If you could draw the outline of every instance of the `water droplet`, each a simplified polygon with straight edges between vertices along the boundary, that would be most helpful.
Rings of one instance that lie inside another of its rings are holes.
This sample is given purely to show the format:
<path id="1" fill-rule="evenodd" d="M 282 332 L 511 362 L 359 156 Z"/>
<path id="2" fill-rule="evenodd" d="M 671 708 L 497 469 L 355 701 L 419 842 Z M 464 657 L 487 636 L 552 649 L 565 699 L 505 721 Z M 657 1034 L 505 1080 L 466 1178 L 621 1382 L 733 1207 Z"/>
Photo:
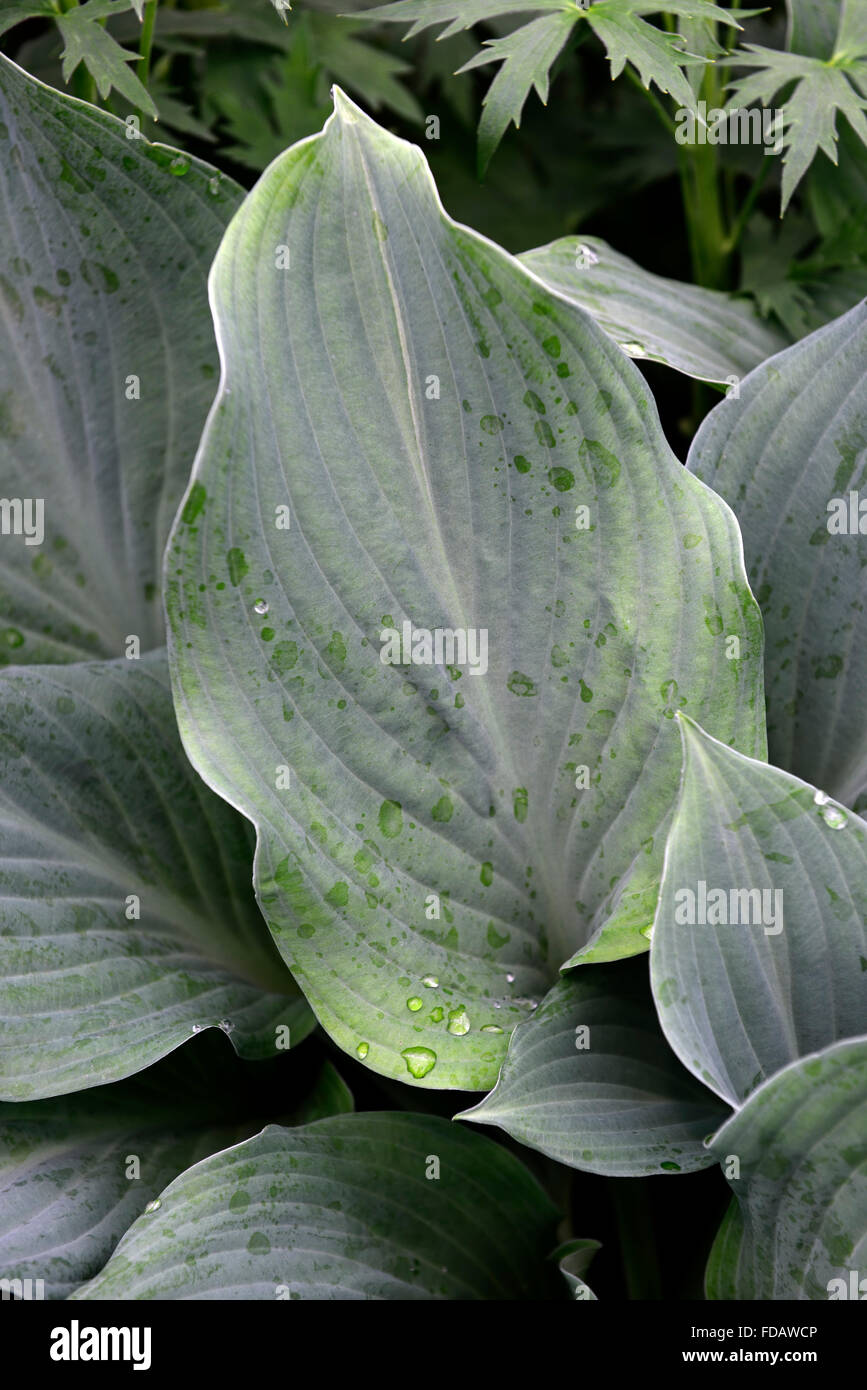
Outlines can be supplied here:
<path id="1" fill-rule="evenodd" d="M 623 351 L 628 355 L 632 357 L 641 357 L 646 355 L 646 350 L 641 344 L 634 342 L 626 342 L 621 344 Z"/>
<path id="2" fill-rule="evenodd" d="M 229 1020 L 225 1019 L 220 1021 L 219 1027 L 224 1033 L 229 1034 L 234 1030 L 234 1024 Z"/>
<path id="3" fill-rule="evenodd" d="M 197 1034 L 204 1030 L 205 1025 L 197 1024 L 192 1024 L 192 1033 Z"/>
<path id="4" fill-rule="evenodd" d="M 423 1002 L 420 997 L 415 996 L 408 999 L 406 1002 L 407 1007 L 410 1011 L 415 1012 L 419 1011 L 423 1006 Z"/>
<path id="5" fill-rule="evenodd" d="M 509 971 L 506 975 L 506 979 L 509 984 L 514 983 L 515 979 L 515 974 Z"/>
<path id="6" fill-rule="evenodd" d="M 263 599 L 259 599 L 254 605 L 254 612 L 258 615 L 263 616 L 267 614 L 269 610 L 269 603 Z"/>
<path id="7" fill-rule="evenodd" d="M 599 263 L 599 258 L 592 248 L 584 244 L 580 244 L 576 250 L 575 261 L 575 267 L 579 269 L 594 265 Z"/>
<path id="8" fill-rule="evenodd" d="M 816 789 L 813 800 L 819 811 L 820 816 L 828 827 L 834 829 L 844 828 L 848 822 L 848 818 L 845 812 L 841 808 L 830 803 L 829 794 Z"/>
<path id="9" fill-rule="evenodd" d="M 144 1209 L 144 1214 L 151 1214 L 161 1208 L 161 1199 L 157 1198 L 149 1202 Z"/>
<path id="10" fill-rule="evenodd" d="M 357 1046 L 356 1051 L 359 1058 L 364 1059 L 368 1055 L 369 1049 L 369 1045 L 366 1041 L 362 1041 Z"/>
<path id="11" fill-rule="evenodd" d="M 182 153 L 174 158 L 169 165 L 169 171 L 174 176 L 182 176 L 186 174 L 190 168 L 191 162 L 189 155 Z"/>
<path id="12" fill-rule="evenodd" d="M 437 1054 L 430 1049 L 423 1047 L 413 1047 L 403 1050 L 401 1054 L 406 1061 L 407 1069 L 415 1079 L 420 1079 L 426 1076 L 434 1067 L 437 1061 Z"/>
<path id="13" fill-rule="evenodd" d="M 426 975 L 421 982 L 428 988 L 439 988 L 439 982 L 437 977 L 433 975 Z"/>
<path id="14" fill-rule="evenodd" d="M 494 1001 L 493 1006 L 496 1010 L 497 1009 L 501 1008 L 501 1004 L 500 1001 Z"/>
<path id="15" fill-rule="evenodd" d="M 218 174 L 210 179 L 208 185 L 209 192 L 213 195 L 217 195 L 220 190 L 220 178 Z"/>
<path id="16" fill-rule="evenodd" d="M 502 1034 L 504 1030 L 498 1025 L 489 1024 L 487 1025 L 483 1025 L 480 1031 L 487 1033 L 491 1033 Z"/>
<path id="17" fill-rule="evenodd" d="M 471 1026 L 469 1017 L 464 1006 L 458 1006 L 456 1009 L 450 1010 L 448 1015 L 449 1021 L 447 1027 L 449 1033 L 456 1036 L 462 1036 L 469 1032 Z"/>
<path id="18" fill-rule="evenodd" d="M 649 924 L 649 925 L 641 929 L 641 933 L 647 940 L 652 940 L 653 934 L 653 924 Z"/>

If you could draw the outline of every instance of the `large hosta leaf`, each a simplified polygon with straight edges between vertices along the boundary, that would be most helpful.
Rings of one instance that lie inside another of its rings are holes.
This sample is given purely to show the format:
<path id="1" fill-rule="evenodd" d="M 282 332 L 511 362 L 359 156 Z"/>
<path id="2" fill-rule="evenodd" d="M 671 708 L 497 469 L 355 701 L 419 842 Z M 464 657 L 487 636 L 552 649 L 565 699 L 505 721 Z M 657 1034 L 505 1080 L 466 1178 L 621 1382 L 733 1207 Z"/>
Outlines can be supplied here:
<path id="1" fill-rule="evenodd" d="M 551 991 L 534 1017 L 515 1031 L 506 1061 L 494 1091 L 461 1118 L 498 1126 L 521 1141 L 570 1166 L 613 1176 L 637 1176 L 693 1170 L 714 1162 L 703 1142 L 728 1113 L 712 1095 L 686 1072 L 663 1039 L 645 980 L 631 967 L 623 965 L 585 967 L 564 977 Z"/>
<path id="2" fill-rule="evenodd" d="M 352 1109 L 352 1098 L 334 1068 L 326 1063 L 314 1075 L 294 1065 L 294 1054 L 266 1063 L 242 1063 L 220 1033 L 205 1033 L 136 1078 L 69 1097 L 0 1104 L 0 1269 L 6 1279 L 43 1279 L 47 1298 L 62 1298 L 102 1269 L 124 1232 L 165 1186 L 194 1162 L 255 1133 L 269 1116 L 292 1113 L 292 1121 L 299 1124 Z"/>
<path id="3" fill-rule="evenodd" d="M 744 750 L 763 751 L 759 613 L 741 572 L 740 539 L 729 510 L 673 459 L 641 375 L 590 318 L 545 288 L 508 254 L 445 216 L 420 152 L 385 133 L 341 95 L 323 135 L 290 149 L 264 176 L 230 227 L 212 272 L 212 291 L 225 375 L 166 559 L 175 707 L 188 751 L 206 780 L 256 822 L 258 896 L 283 954 L 330 1034 L 380 1072 L 434 1086 L 487 1089 L 495 1082 L 508 1034 L 577 951 L 612 957 L 645 950 L 681 759 L 673 712 L 683 706 Z M 384 665 L 384 630 L 407 622 L 427 631 L 465 629 L 487 644 L 486 671 L 442 650 L 437 664 Z"/>
<path id="4" fill-rule="evenodd" d="M 203 1161 L 183 1174 L 162 1193 L 159 1209 L 137 1220 L 102 1273 L 74 1297 L 93 1299 L 442 1299 L 520 1300 L 564 1297 L 556 1269 L 546 1258 L 554 1243 L 555 1210 L 521 1163 L 497 1145 L 444 1119 L 404 1114 L 374 1113 L 328 1119 L 295 1130 L 269 1126 L 258 1136 Z"/>
<path id="5" fill-rule="evenodd" d="M 651 953 L 652 984 L 665 1034 L 685 1065 L 729 1102 L 738 1106 L 758 1085 L 795 1059 L 867 1028 L 867 824 L 797 778 L 736 753 L 682 718 L 685 763 L 681 795 L 669 839 Z"/>
<path id="6" fill-rule="evenodd" d="M 658 361 L 698 379 L 719 382 L 740 378 L 788 344 L 784 333 L 763 320 L 749 301 L 649 273 L 599 239 L 568 237 L 522 254 L 519 259 L 550 286 L 585 309 L 616 340 L 630 357 Z"/>
<path id="7" fill-rule="evenodd" d="M 19 529 L 36 515 L 18 503 L 42 503 L 42 526 L 4 535 L 0 549 L 0 662 L 55 662 L 124 654 L 126 636 L 136 635 L 143 651 L 163 643 L 159 590 L 162 551 L 216 383 L 216 352 L 204 289 L 206 271 L 242 190 L 204 163 L 142 139 L 128 139 L 124 122 L 39 83 L 0 54 L 0 468 L 4 498 L 15 501 Z"/>
<path id="8" fill-rule="evenodd" d="M 867 437 L 867 301 L 760 367 L 741 384 L 739 397 L 722 401 L 703 422 L 691 449 L 687 466 L 728 500 L 740 518 L 750 581 L 762 607 L 765 625 L 769 747 L 771 760 L 851 805 L 867 787 Z"/>
<path id="9" fill-rule="evenodd" d="M 840 1042 L 794 1063 L 765 1083 L 713 1138 L 712 1151 L 722 1164 L 732 1167 L 731 1158 L 739 1160 L 739 1176 L 731 1181 L 737 1204 L 730 1209 L 712 1251 L 707 1272 L 707 1297 L 726 1300 L 863 1299 L 867 1286 L 862 1282 L 867 1262 L 867 1037 Z"/>
<path id="10" fill-rule="evenodd" d="M 301 1040 L 313 1022 L 259 915 L 250 886 L 252 842 L 247 823 L 204 786 L 184 757 L 174 722 L 163 653 L 152 653 L 138 662 L 120 661 L 6 670 L 0 681 L 0 1097 L 30 1099 L 81 1089 L 127 1076 L 161 1057 L 203 1027 L 224 1027 L 243 1056 L 273 1056 L 278 1044 Z"/>

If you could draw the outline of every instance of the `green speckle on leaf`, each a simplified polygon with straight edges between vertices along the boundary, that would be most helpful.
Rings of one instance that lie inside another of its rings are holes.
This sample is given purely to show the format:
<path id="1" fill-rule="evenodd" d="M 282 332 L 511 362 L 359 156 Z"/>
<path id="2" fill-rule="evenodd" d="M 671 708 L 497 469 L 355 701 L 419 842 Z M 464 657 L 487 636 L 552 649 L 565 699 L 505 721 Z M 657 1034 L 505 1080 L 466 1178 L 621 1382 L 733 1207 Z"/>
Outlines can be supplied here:
<path id="1" fill-rule="evenodd" d="M 244 553 L 240 548 L 234 547 L 227 552 L 227 561 L 231 583 L 236 587 L 247 574 L 249 570 Z"/>
<path id="2" fill-rule="evenodd" d="M 381 805 L 378 815 L 378 824 L 380 832 L 387 838 L 392 839 L 397 837 L 401 834 L 403 827 L 403 816 L 401 803 L 391 800 L 384 800 Z"/>
<path id="3" fill-rule="evenodd" d="M 565 492 L 572 489 L 575 481 L 574 474 L 568 469 L 561 467 L 555 467 L 548 470 L 548 478 L 554 488 L 560 492 Z"/>
<path id="4" fill-rule="evenodd" d="M 538 689 L 534 682 L 527 676 L 519 671 L 512 671 L 507 680 L 507 688 L 512 694 L 523 697 L 530 697 L 538 695 Z"/>

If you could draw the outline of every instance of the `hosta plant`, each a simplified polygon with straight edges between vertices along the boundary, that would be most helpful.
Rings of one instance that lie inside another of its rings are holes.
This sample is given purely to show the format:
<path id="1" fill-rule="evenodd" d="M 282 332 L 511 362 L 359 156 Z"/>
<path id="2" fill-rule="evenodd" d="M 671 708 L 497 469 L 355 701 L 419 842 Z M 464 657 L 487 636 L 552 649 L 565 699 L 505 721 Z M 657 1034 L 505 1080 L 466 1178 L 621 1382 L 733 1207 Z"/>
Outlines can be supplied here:
<path id="1" fill-rule="evenodd" d="M 689 285 L 646 271 L 598 237 L 566 235 L 517 256 L 448 214 L 422 150 L 378 123 L 338 86 L 322 129 L 281 152 L 249 191 L 202 157 L 147 139 L 138 121 L 54 89 L 0 54 L 0 521 L 0 1186 L 0 1278 L 57 1299 L 578 1299 L 665 1294 L 631 1264 L 630 1229 L 653 1229 L 626 1194 L 702 1182 L 713 1216 L 697 1243 L 708 1300 L 840 1298 L 867 1260 L 867 821 L 867 591 L 867 306 L 850 299 L 800 333 L 721 285 Z M 703 3 L 557 2 L 482 52 L 501 63 L 481 121 L 486 159 L 578 25 L 603 40 L 615 75 L 626 65 L 693 109 L 692 69 L 718 57 L 707 23 L 738 25 L 746 14 Z M 113 84 L 144 115 L 155 6 L 136 75 L 103 21 L 142 7 L 90 4 L 57 12 L 70 70 L 79 50 L 104 97 Z M 684 466 L 673 451 L 636 357 L 729 390 L 704 412 Z M 468 27 L 518 7 L 400 4 L 365 16 Z M 862 33 L 844 3 L 836 83 L 859 92 Z M 777 49 L 739 94 L 761 96 L 789 70 Z M 785 199 L 807 147 L 790 111 Z"/>

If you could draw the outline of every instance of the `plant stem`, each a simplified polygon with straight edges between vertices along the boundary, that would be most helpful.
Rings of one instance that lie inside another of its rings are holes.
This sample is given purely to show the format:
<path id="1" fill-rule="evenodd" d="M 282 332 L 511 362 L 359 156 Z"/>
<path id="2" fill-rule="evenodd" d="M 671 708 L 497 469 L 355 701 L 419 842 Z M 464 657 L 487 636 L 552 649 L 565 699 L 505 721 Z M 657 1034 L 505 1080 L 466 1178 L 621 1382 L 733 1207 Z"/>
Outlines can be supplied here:
<path id="1" fill-rule="evenodd" d="M 675 134 L 675 123 L 660 101 L 650 87 L 645 88 L 632 66 L 628 64 L 624 70 L 627 77 L 649 102 L 662 123 L 670 134 Z"/>
<path id="2" fill-rule="evenodd" d="M 157 8 L 157 0 L 148 0 L 144 10 L 142 29 L 139 50 L 140 56 L 137 66 L 139 79 L 146 88 L 149 78 L 151 53 L 153 41 Z"/>
<path id="3" fill-rule="evenodd" d="M 726 252 L 730 254 L 737 248 L 742 234 L 752 212 L 759 194 L 772 164 L 772 156 L 765 155 L 761 167 L 739 212 L 725 243 Z"/>
<path id="4" fill-rule="evenodd" d="M 693 146 L 679 146 L 679 155 L 684 204 L 694 280 L 697 284 L 710 288 L 725 288 L 727 275 L 728 255 L 720 192 L 718 161 L 715 146 L 697 144 Z"/>

